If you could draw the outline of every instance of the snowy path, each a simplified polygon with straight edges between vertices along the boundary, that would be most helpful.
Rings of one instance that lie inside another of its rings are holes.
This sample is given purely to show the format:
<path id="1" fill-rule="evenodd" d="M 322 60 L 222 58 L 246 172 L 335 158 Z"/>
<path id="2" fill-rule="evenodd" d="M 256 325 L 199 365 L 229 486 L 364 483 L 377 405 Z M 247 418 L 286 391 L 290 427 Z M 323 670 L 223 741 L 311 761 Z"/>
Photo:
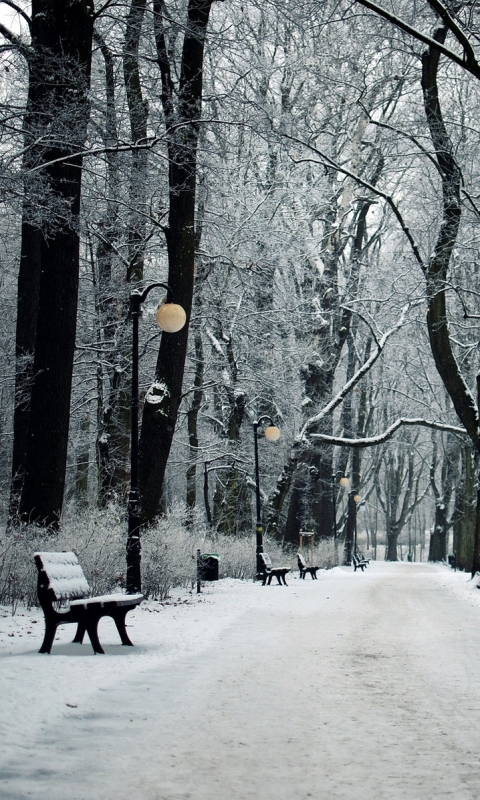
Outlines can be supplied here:
<path id="1" fill-rule="evenodd" d="M 471 800 L 480 798 L 480 608 L 474 591 L 464 592 L 466 577 L 432 565 L 372 563 L 364 574 L 341 569 L 322 574 L 318 582 L 291 580 L 289 588 L 224 581 L 208 590 L 203 603 L 181 611 L 177 623 L 178 638 L 192 638 L 185 646 L 171 638 L 165 650 L 136 649 L 136 655 L 74 658 L 66 648 L 65 655 L 35 656 L 31 650 L 18 654 L 17 669 L 42 708 L 41 732 L 13 739 L 13 747 L 2 748 L 9 761 L 0 760 L 0 797 L 4 800 L 236 800 L 286 798 L 328 800 L 433 800 Z M 48 672 L 69 677 L 77 708 L 63 708 L 49 721 L 40 692 L 50 692 Z M 157 636 L 161 636 L 161 616 L 146 614 L 149 623 L 155 617 Z M 81 687 L 86 669 L 91 691 Z M 31 670 L 41 663 L 38 679 Z M 137 643 L 142 627 L 132 634 Z M 10 659 L 1 658 L 0 671 Z"/>

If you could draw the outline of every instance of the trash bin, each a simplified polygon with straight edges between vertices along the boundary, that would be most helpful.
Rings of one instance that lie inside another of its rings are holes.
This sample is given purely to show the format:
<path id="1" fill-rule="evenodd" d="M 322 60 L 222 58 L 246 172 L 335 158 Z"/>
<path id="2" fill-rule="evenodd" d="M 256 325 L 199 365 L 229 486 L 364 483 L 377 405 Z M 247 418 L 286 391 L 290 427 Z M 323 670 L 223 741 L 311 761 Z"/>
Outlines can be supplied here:
<path id="1" fill-rule="evenodd" d="M 219 554 L 202 554 L 198 551 L 197 556 L 197 581 L 219 581 Z"/>

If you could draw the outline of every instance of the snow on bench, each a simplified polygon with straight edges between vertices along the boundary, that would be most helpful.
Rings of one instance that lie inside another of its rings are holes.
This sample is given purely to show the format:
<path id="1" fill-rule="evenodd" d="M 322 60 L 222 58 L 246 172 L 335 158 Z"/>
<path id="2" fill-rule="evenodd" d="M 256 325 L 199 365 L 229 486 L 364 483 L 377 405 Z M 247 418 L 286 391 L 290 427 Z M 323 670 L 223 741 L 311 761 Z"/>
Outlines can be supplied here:
<path id="1" fill-rule="evenodd" d="M 368 566 L 369 560 L 363 558 L 361 555 L 357 554 L 353 554 L 352 558 L 352 562 L 354 567 L 354 571 L 356 571 L 358 567 L 359 568 L 360 568 L 363 573 L 365 567 Z"/>
<path id="2" fill-rule="evenodd" d="M 105 653 L 98 639 L 98 622 L 104 616 L 110 616 L 114 621 L 123 645 L 133 646 L 127 634 L 125 624 L 126 614 L 143 600 L 143 594 L 124 595 L 119 593 L 88 598 L 90 588 L 76 556 L 73 552 L 36 552 L 34 556 L 38 572 L 38 582 L 37 586 L 39 601 L 45 616 L 45 635 L 39 653 L 50 653 L 58 625 L 63 624 L 76 623 L 78 627 L 73 642 L 82 643 L 86 632 L 89 636 L 94 652 L 102 654 Z M 54 603 L 69 601 L 69 608 L 65 611 L 59 611 L 54 608 Z"/>
<path id="3" fill-rule="evenodd" d="M 309 573 L 313 579 L 317 580 L 317 571 L 319 570 L 319 566 L 308 565 L 302 553 L 298 552 L 297 555 L 297 562 L 300 574 L 300 578 L 304 579 L 306 574 Z"/>
<path id="4" fill-rule="evenodd" d="M 287 585 L 285 577 L 290 570 L 290 568 L 284 567 L 273 567 L 270 556 L 266 553 L 263 552 L 259 554 L 262 564 L 262 585 L 271 584 L 272 577 L 276 577 L 278 584 L 283 585 L 281 584 Z"/>

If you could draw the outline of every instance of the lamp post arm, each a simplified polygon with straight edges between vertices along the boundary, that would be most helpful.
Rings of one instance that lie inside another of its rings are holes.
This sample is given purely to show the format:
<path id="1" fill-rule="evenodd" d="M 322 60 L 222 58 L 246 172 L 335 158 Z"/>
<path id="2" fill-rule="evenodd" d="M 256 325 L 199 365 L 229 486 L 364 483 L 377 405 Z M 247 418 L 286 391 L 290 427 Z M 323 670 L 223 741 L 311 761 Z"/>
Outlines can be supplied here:
<path id="1" fill-rule="evenodd" d="M 167 302 L 172 302 L 173 294 L 168 284 L 161 282 L 154 282 L 141 289 L 134 289 L 130 295 L 130 300 L 132 311 L 134 304 L 140 306 L 144 302 L 150 291 L 156 288 L 164 288 L 167 292 Z"/>
<path id="2" fill-rule="evenodd" d="M 265 421 L 269 423 L 269 424 L 273 426 L 274 424 L 272 418 L 268 415 L 262 415 L 259 419 L 253 422 L 253 427 L 254 425 L 255 430 L 258 429 L 259 425 L 261 424 Z"/>

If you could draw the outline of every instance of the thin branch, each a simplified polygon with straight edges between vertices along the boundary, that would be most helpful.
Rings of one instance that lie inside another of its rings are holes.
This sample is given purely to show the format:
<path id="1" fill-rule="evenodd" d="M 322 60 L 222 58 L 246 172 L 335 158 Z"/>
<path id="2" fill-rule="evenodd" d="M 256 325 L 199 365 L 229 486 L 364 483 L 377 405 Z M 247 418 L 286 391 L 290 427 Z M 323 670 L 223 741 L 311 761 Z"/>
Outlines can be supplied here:
<path id="1" fill-rule="evenodd" d="M 391 196 L 377 188 L 351 171 L 343 167 L 317 148 L 310 144 L 296 137 L 286 134 L 281 134 L 283 138 L 288 139 L 309 149 L 322 159 L 324 163 L 321 165 L 334 169 L 350 178 L 373 193 L 385 200 L 392 210 L 403 232 L 408 240 L 415 258 L 423 271 L 425 271 L 425 265 L 413 236 L 394 200 Z"/>
<path id="2" fill-rule="evenodd" d="M 27 23 L 30 29 L 31 25 L 31 19 L 24 10 L 11 0 L 0 0 L 1 3 L 10 7 L 23 17 L 23 18 Z"/>
<path id="3" fill-rule="evenodd" d="M 1 35 L 17 48 L 20 53 L 24 56 L 27 61 L 30 59 L 31 53 L 30 48 L 25 44 L 21 38 L 17 36 L 13 33 L 7 27 L 0 23 L 0 35 Z"/>

